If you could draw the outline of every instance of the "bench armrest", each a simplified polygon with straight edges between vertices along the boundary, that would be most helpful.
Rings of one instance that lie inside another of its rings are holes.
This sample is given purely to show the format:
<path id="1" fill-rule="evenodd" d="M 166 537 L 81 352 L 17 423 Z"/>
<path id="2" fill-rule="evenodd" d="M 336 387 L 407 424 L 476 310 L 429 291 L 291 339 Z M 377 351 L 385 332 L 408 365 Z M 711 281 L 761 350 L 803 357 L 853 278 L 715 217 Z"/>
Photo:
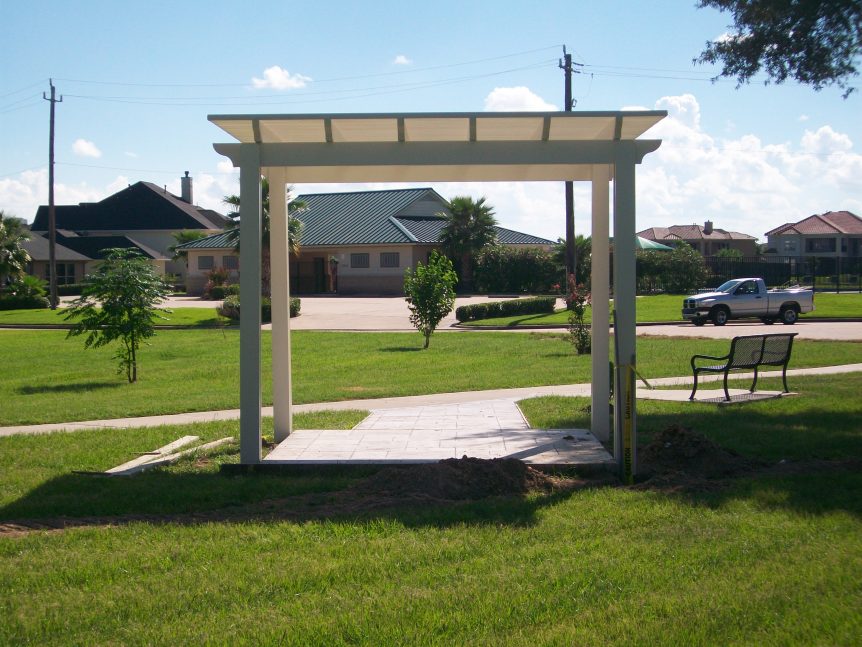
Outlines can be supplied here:
<path id="1" fill-rule="evenodd" d="M 723 360 L 727 360 L 730 358 L 730 354 L 718 357 L 716 356 L 696 355 L 691 358 L 691 365 L 692 369 L 696 369 L 696 364 L 695 360 L 700 359 L 705 359 L 719 361 Z"/>

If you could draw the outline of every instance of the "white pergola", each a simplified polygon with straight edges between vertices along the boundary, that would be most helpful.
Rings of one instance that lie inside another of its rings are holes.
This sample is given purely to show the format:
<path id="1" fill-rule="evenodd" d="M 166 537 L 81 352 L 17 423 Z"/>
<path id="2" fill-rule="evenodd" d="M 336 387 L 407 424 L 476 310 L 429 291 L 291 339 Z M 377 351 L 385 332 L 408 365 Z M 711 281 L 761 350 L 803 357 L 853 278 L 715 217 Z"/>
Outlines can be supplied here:
<path id="1" fill-rule="evenodd" d="M 620 375 L 630 376 L 635 363 L 635 166 L 660 146 L 661 140 L 638 140 L 639 136 L 667 115 L 666 111 L 611 111 L 603 112 L 324 114 L 270 115 L 211 115 L 208 119 L 239 142 L 214 145 L 215 150 L 240 168 L 241 310 L 240 408 L 241 464 L 261 463 L 261 317 L 260 310 L 261 262 L 261 174 L 267 177 L 270 183 L 273 399 L 275 440 L 284 440 L 292 431 L 292 407 L 286 186 L 293 183 L 370 182 L 589 181 L 592 185 L 592 432 L 600 441 L 609 439 L 611 420 L 609 409 L 609 264 L 610 180 L 614 180 L 613 207 L 615 332 Z M 623 424 L 634 435 L 635 405 L 632 380 L 617 378 L 614 411 L 625 412 L 615 418 L 615 455 L 622 461 Z M 633 446 L 626 457 L 634 463 Z"/>

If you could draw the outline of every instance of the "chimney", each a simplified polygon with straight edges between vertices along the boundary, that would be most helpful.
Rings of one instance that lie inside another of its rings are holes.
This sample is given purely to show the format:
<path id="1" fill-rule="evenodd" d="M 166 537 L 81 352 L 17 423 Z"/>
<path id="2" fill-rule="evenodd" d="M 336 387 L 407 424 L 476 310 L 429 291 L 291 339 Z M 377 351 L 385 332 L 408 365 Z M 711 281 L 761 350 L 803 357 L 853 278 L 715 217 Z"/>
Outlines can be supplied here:
<path id="1" fill-rule="evenodd" d="M 708 235 L 712 234 L 713 230 L 713 222 L 708 220 L 706 220 L 704 226 L 703 231 L 704 235 Z"/>
<path id="2" fill-rule="evenodd" d="M 189 204 L 193 204 L 193 198 L 192 179 L 189 175 L 189 171 L 185 171 L 185 176 L 181 178 L 181 199 Z"/>

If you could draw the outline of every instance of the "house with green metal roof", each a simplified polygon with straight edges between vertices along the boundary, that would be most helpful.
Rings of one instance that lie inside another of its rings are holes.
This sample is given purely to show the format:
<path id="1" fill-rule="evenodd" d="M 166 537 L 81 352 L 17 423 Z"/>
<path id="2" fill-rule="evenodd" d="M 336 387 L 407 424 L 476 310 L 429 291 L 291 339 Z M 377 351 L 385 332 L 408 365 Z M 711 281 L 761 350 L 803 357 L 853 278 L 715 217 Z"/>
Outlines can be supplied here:
<path id="1" fill-rule="evenodd" d="M 431 252 L 440 248 L 440 234 L 445 222 L 446 200 L 431 187 L 394 190 L 307 194 L 295 198 L 305 206 L 295 215 L 302 223 L 300 257 L 291 257 L 290 271 L 291 291 L 298 294 L 330 293 L 349 294 L 402 294 L 404 270 L 427 260 Z M 216 234 L 181 246 L 188 254 L 187 288 L 190 294 L 200 294 L 206 282 L 206 273 L 217 266 L 233 272 L 232 282 L 238 280 L 238 256 L 228 235 Z M 498 241 L 504 245 L 551 248 L 553 241 L 497 226 Z"/>

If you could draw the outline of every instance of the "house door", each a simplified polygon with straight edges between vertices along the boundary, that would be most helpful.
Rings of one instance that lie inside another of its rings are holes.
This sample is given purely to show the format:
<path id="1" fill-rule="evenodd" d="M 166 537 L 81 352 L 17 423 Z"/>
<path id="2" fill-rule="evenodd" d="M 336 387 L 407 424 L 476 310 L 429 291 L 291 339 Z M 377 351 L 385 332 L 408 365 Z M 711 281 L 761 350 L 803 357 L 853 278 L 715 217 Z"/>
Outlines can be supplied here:
<path id="1" fill-rule="evenodd" d="M 325 259 L 322 257 L 316 257 L 313 259 L 314 279 L 314 293 L 322 293 L 326 292 L 326 282 Z"/>

